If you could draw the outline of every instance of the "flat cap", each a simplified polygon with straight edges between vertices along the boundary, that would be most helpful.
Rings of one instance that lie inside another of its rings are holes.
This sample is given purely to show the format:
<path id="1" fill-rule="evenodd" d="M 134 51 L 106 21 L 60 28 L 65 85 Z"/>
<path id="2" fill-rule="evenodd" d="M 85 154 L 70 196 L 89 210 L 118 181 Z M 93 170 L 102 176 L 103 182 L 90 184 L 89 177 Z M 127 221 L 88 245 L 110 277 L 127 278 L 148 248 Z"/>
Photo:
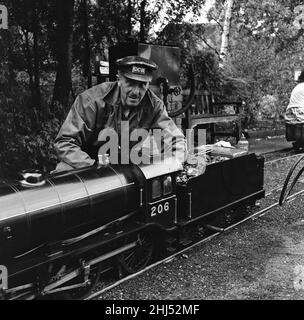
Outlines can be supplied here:
<path id="1" fill-rule="evenodd" d="M 125 77 L 135 80 L 139 81 L 148 82 L 152 80 L 152 73 L 154 69 L 155 71 L 158 67 L 154 62 L 144 58 L 137 56 L 128 56 L 117 60 L 116 62 L 118 69 Z"/>

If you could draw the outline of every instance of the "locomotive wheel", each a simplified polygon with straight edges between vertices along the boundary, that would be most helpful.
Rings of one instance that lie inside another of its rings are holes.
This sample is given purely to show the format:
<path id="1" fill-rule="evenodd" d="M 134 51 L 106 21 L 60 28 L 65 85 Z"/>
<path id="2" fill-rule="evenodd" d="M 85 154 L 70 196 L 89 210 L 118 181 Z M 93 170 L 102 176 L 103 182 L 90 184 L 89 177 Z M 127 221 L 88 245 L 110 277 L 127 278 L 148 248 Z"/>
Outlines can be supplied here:
<path id="1" fill-rule="evenodd" d="M 118 262 L 121 267 L 123 272 L 127 274 L 131 274 L 137 272 L 142 269 L 146 267 L 152 259 L 154 254 L 155 249 L 155 245 L 153 237 L 151 232 L 145 230 L 138 233 L 130 236 L 125 239 L 125 243 L 136 242 L 135 248 L 130 249 L 122 253 L 118 257 Z"/>

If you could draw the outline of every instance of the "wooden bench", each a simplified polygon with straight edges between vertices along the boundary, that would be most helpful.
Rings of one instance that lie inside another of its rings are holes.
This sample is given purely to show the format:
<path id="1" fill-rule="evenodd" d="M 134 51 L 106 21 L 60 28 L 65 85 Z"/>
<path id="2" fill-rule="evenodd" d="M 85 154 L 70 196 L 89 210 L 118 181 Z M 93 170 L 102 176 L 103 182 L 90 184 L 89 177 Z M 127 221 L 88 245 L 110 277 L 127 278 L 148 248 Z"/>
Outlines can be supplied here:
<path id="1" fill-rule="evenodd" d="M 186 119 L 186 125 L 188 129 L 193 129 L 199 125 L 209 125 L 209 128 L 211 140 L 210 143 L 214 143 L 216 136 L 231 136 L 235 137 L 237 142 L 240 138 L 241 134 L 241 123 L 240 110 L 242 106 L 242 101 L 216 101 L 213 94 L 206 90 L 196 90 L 195 95 L 194 101 L 191 107 L 187 110 Z M 215 131 L 215 125 L 221 123 L 228 123 L 230 122 L 234 123 L 232 131 Z M 183 93 L 185 95 L 189 94 L 188 90 L 184 90 Z"/>

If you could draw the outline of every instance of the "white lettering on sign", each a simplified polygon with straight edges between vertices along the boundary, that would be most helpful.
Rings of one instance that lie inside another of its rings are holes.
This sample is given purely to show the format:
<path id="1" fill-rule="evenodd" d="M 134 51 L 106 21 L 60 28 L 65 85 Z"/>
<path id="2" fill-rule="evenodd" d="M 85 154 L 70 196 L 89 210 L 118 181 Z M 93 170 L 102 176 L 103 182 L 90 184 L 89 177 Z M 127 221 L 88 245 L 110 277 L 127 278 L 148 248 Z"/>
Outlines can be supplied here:
<path id="1" fill-rule="evenodd" d="M 132 70 L 132 74 L 133 73 L 145 74 L 145 68 L 141 67 L 133 66 Z"/>
<path id="2" fill-rule="evenodd" d="M 6 6 L 2 5 L 0 5 L 0 29 L 8 29 L 8 14 Z"/>

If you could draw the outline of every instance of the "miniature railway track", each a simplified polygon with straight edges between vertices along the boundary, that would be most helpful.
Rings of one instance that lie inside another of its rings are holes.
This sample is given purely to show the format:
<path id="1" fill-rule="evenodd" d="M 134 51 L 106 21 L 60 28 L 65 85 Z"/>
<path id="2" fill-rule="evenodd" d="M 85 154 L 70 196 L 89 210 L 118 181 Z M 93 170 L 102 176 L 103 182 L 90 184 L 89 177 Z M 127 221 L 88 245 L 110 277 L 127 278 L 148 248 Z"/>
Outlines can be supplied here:
<path id="1" fill-rule="evenodd" d="M 111 283 L 107 285 L 103 288 L 95 292 L 88 296 L 85 300 L 90 300 L 98 297 L 99 296 L 125 282 L 136 277 L 157 266 L 167 262 L 171 260 L 175 257 L 182 254 L 190 249 L 209 241 L 225 232 L 226 232 L 251 219 L 254 220 L 265 215 L 268 212 L 279 205 L 279 201 L 275 201 L 275 202 L 269 205 L 264 208 L 253 213 L 241 220 L 224 228 L 218 228 L 218 231 L 209 236 L 198 241 L 158 261 L 137 272 L 127 276 L 117 281 Z M 274 163 L 291 159 L 299 157 L 304 154 L 295 154 L 297 155 L 286 156 L 276 159 L 265 162 L 264 170 L 267 170 L 267 166 Z M 304 189 L 292 194 L 286 198 L 286 202 L 291 202 L 297 199 L 297 197 L 304 193 Z M 282 189 L 282 184 L 281 186 L 268 190 L 265 194 L 265 199 Z M 297 181 L 304 184 L 304 179 Z"/>
<path id="2" fill-rule="evenodd" d="M 294 154 L 296 155 L 285 156 L 281 158 L 271 160 L 267 161 L 265 161 L 264 166 L 264 173 L 266 169 L 267 171 L 267 166 L 276 163 L 289 159 L 293 159 L 294 158 L 296 159 L 303 155 L 304 154 Z M 273 188 L 269 190 L 265 193 L 265 197 L 266 197 L 275 192 L 282 189 L 282 185 L 279 186 L 275 188 Z M 304 179 L 301 179 L 297 181 L 300 183 L 304 183 Z"/>
<path id="3" fill-rule="evenodd" d="M 265 161 L 265 165 L 271 164 L 277 162 L 288 159 L 296 158 L 302 156 L 303 154 L 301 153 L 299 154 L 295 154 L 288 156 L 286 156 L 279 158 L 271 160 Z"/>

